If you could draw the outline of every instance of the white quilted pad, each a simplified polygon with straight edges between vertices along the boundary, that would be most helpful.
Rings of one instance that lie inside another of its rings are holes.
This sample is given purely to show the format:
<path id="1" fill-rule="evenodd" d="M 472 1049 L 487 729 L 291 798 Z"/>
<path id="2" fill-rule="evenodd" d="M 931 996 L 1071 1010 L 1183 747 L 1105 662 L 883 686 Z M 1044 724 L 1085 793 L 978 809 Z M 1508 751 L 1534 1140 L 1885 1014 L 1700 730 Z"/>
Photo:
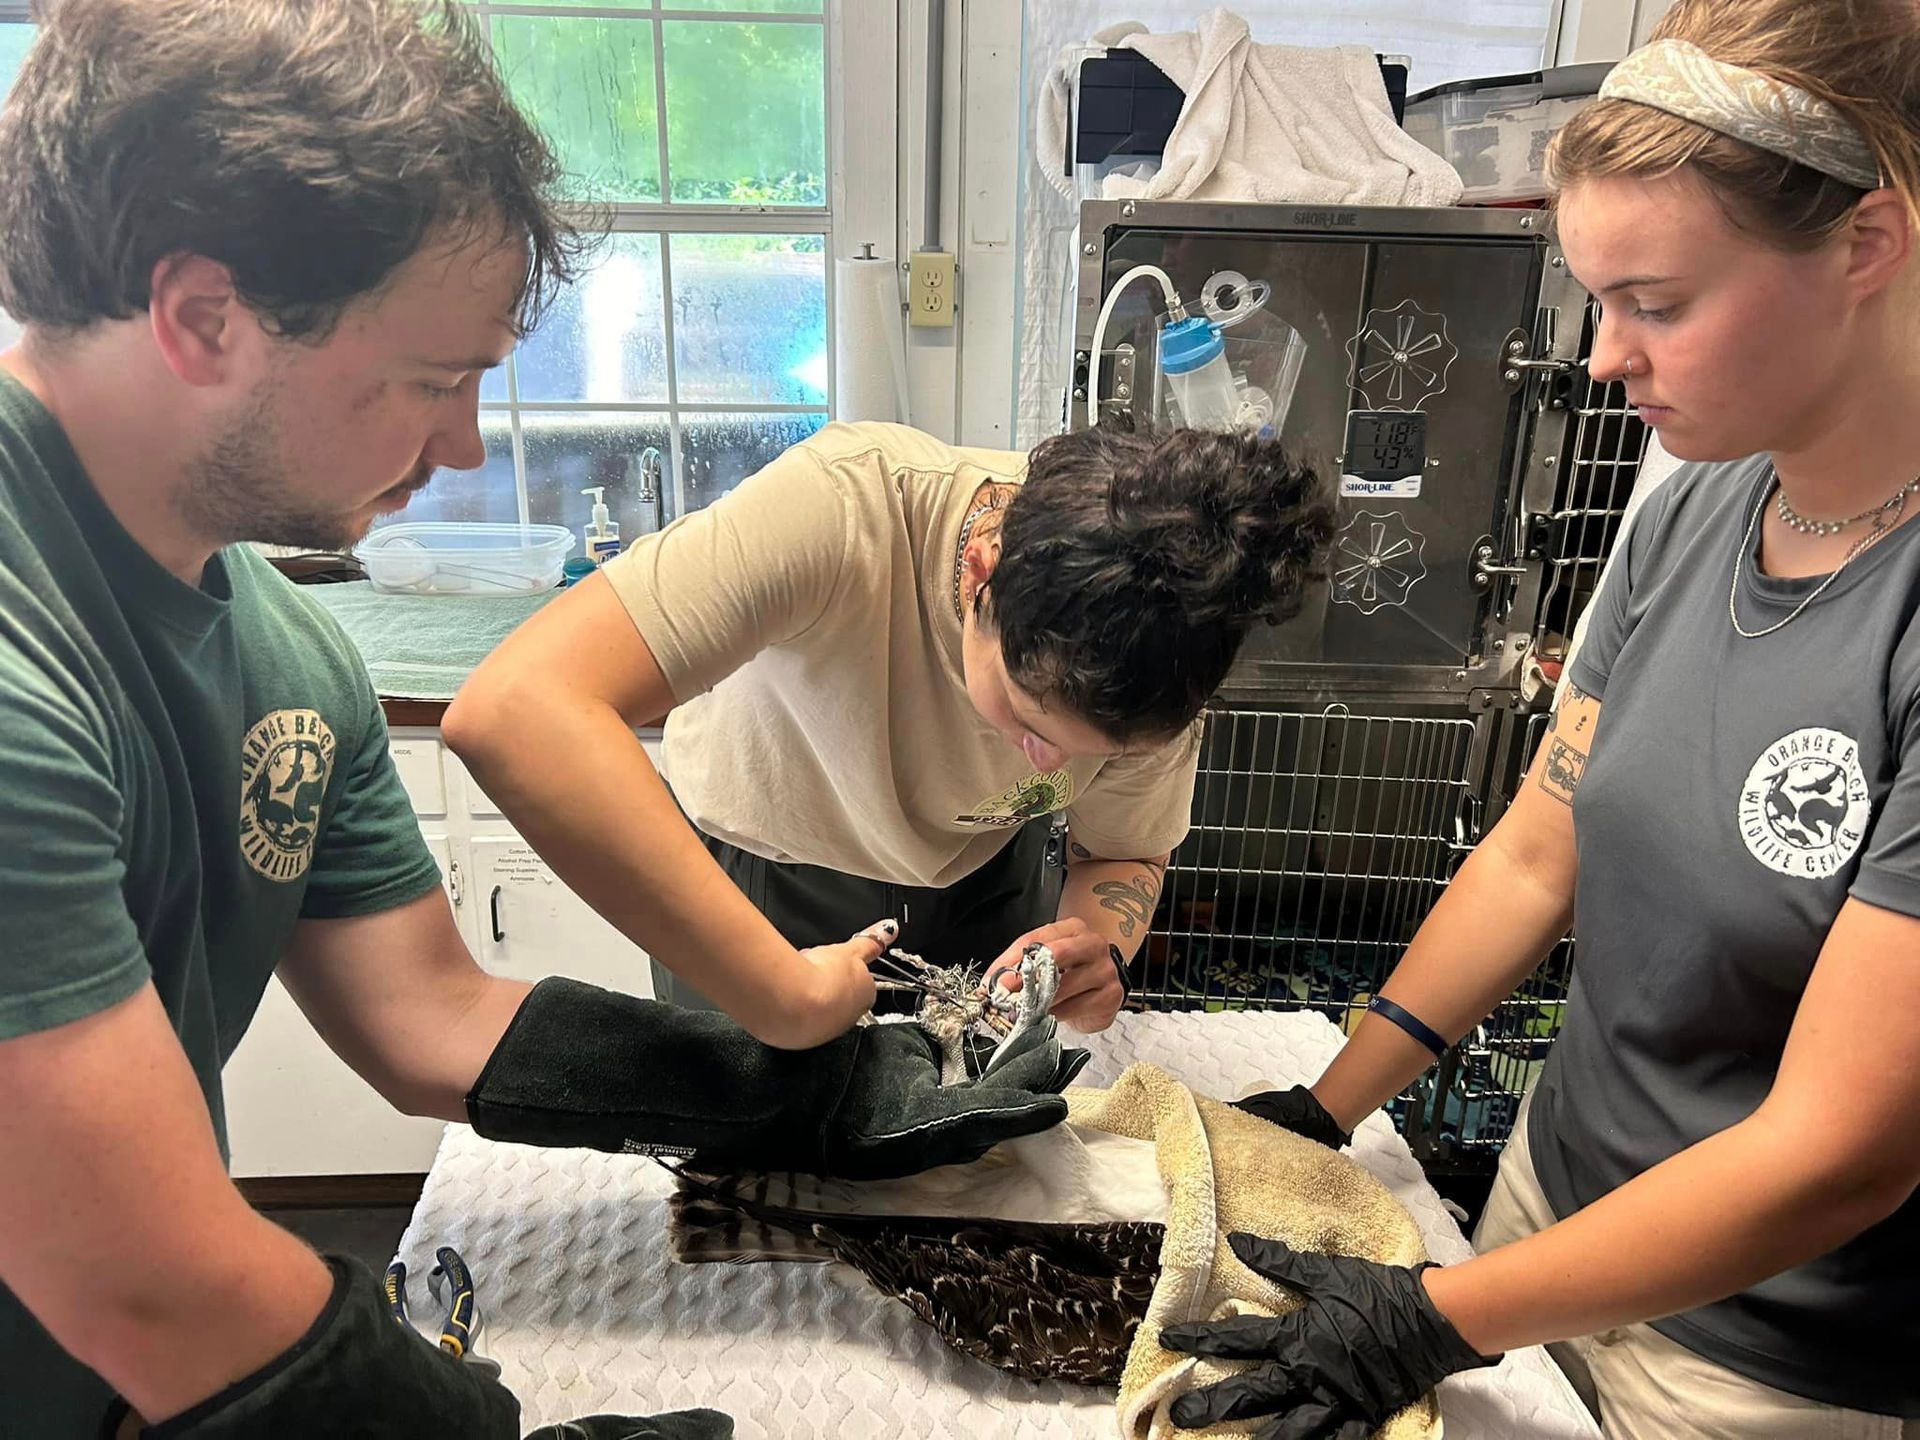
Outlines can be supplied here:
<path id="1" fill-rule="evenodd" d="M 602 1412 L 641 1414 L 705 1405 L 733 1415 L 740 1440 L 984 1440 L 1095 1440 L 1118 1434 L 1112 1392 L 1017 1379 L 951 1350 L 901 1304 L 877 1294 L 857 1273 L 838 1265 L 680 1266 L 670 1261 L 665 1231 L 670 1176 L 644 1158 L 494 1144 L 455 1124 L 447 1130 L 399 1253 L 415 1274 L 425 1274 L 440 1243 L 457 1247 L 475 1274 L 485 1328 L 478 1349 L 501 1362 L 504 1382 L 521 1398 L 527 1427 Z M 1316 1079 L 1342 1041 L 1338 1029 L 1318 1014 L 1123 1014 L 1108 1032 L 1084 1040 L 1094 1059 L 1076 1083 L 1105 1086 L 1136 1060 L 1156 1064 L 1205 1094 L 1225 1098 Z M 1439 1388 L 1447 1440 L 1575 1440 L 1600 1431 L 1543 1350 L 1511 1353 L 1498 1367 L 1450 1379 Z M 1471 1248 L 1384 1114 L 1364 1122 L 1351 1152 L 1410 1209 L 1435 1260 L 1452 1263 L 1470 1256 Z"/>

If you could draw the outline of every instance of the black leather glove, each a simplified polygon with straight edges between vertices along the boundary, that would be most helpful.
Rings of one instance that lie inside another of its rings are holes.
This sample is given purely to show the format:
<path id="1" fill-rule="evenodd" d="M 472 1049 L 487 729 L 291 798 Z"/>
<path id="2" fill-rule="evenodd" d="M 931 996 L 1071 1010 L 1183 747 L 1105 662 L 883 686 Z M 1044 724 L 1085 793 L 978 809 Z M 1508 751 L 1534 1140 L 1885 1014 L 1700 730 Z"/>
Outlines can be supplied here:
<path id="1" fill-rule="evenodd" d="M 707 1409 L 695 1409 L 645 1417 L 597 1415 L 545 1426 L 529 1433 L 525 1440 L 733 1440 L 734 1422 L 723 1413 Z"/>
<path id="2" fill-rule="evenodd" d="M 353 1260 L 328 1256 L 335 1289 L 308 1332 L 287 1351 L 209 1399 L 161 1423 L 135 1431 L 141 1440 L 330 1440 L 349 1434 L 357 1440 L 413 1440 L 426 1435 L 458 1435 L 464 1440 L 517 1440 L 521 1433 L 519 1401 L 496 1379 L 498 1366 L 470 1363 L 442 1350 L 403 1321 L 396 1323 L 387 1298 L 370 1272 Z M 726 1415 L 704 1408 L 651 1417 L 596 1416 L 540 1428 L 528 1440 L 732 1440 L 734 1423 Z M 118 1437 L 129 1415 L 125 1400 L 116 1400 L 101 1422 L 100 1437 Z"/>
<path id="3" fill-rule="evenodd" d="M 1257 1116 L 1293 1133 L 1336 1150 L 1351 1144 L 1352 1134 L 1341 1128 L 1308 1087 L 1297 1085 L 1289 1089 L 1258 1093 L 1233 1102 L 1233 1107 Z"/>
<path id="4" fill-rule="evenodd" d="M 889 1178 L 977 1158 L 999 1142 L 1050 1128 L 1066 1117 L 1066 1103 L 1056 1092 L 1078 1067 L 1084 1052 L 1064 1051 L 1048 1026 L 1033 1033 L 1021 1055 L 988 1079 L 942 1088 L 937 1043 L 918 1024 L 863 1025 L 814 1050 L 790 1051 L 763 1045 L 725 1015 L 658 1004 L 557 977 L 538 983 L 519 1010 L 465 1101 L 474 1129 L 487 1138 L 544 1145 L 683 1156 L 705 1167 L 803 1171 L 854 1178 Z"/>
<path id="5" fill-rule="evenodd" d="M 347 1432 L 367 1440 L 409 1440 L 420 1435 L 445 1434 L 484 1440 L 516 1440 L 520 1433 L 518 1400 L 487 1371 L 454 1358 L 408 1327 L 395 1324 L 376 1279 L 356 1261 L 325 1256 L 334 1277 L 334 1292 L 309 1330 L 295 1345 L 251 1375 L 179 1415 L 136 1432 L 144 1440 L 246 1440 L 265 1435 L 280 1440 L 334 1440 Z M 125 1402 L 117 1401 L 103 1422 L 102 1435 L 116 1435 L 127 1414 Z"/>
<path id="6" fill-rule="evenodd" d="M 1245 1265 L 1306 1299 L 1304 1308 L 1277 1318 L 1246 1316 L 1218 1322 L 1178 1324 L 1162 1330 L 1160 1342 L 1165 1349 L 1214 1357 L 1263 1360 L 1269 1362 L 1178 1398 L 1169 1409 L 1176 1424 L 1186 1429 L 1269 1414 L 1281 1417 L 1259 1433 L 1259 1440 L 1361 1440 L 1450 1374 L 1499 1362 L 1474 1351 L 1431 1303 L 1419 1275 L 1431 1265 L 1406 1268 L 1354 1258 L 1302 1252 L 1244 1233 L 1233 1233 L 1228 1243 Z"/>

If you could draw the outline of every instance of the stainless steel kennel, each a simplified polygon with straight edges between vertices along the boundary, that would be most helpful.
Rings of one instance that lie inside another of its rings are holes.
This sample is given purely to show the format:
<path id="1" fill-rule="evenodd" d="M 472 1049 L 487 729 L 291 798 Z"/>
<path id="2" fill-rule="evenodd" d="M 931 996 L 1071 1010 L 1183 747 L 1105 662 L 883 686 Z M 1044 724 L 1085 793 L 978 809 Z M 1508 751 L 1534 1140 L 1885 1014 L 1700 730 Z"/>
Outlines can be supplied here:
<path id="1" fill-rule="evenodd" d="M 1583 366 L 1592 342 L 1592 302 L 1567 273 L 1542 211 L 1420 210 L 1094 201 L 1082 206 L 1069 424 L 1176 420 L 1156 366 L 1157 287 L 1142 284 L 1116 301 L 1103 339 L 1099 397 L 1086 393 L 1095 317 L 1114 283 L 1136 264 L 1160 265 L 1191 304 L 1212 297 L 1230 311 L 1244 287 L 1266 292 L 1260 312 L 1225 332 L 1228 360 L 1244 389 L 1272 407 L 1273 431 L 1339 481 L 1339 519 L 1332 575 L 1295 622 L 1256 635 L 1208 717 L 1191 835 L 1175 855 L 1139 966 L 1138 996 L 1153 1006 L 1219 1008 L 1309 1007 L 1350 1025 L 1472 848 L 1508 804 L 1543 731 L 1555 673 L 1619 527 L 1648 438 L 1617 385 L 1595 385 Z M 1396 1118 L 1429 1167 L 1484 1168 L 1506 1139 L 1519 1098 L 1559 1028 L 1574 946 L 1566 940 L 1529 983 L 1395 1106 Z"/>

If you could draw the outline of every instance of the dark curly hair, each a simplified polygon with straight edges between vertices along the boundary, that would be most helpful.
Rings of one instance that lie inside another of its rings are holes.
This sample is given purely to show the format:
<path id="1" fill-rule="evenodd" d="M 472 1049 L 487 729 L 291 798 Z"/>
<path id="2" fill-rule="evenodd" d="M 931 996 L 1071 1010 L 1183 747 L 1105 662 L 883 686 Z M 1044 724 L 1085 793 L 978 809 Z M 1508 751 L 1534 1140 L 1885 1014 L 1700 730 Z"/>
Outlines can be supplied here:
<path id="1" fill-rule="evenodd" d="M 323 340 L 352 300 L 375 291 L 432 236 L 524 239 L 531 259 L 517 317 L 524 332 L 555 288 L 571 279 L 590 240 L 559 216 L 552 196 L 560 169 L 545 139 L 513 104 L 478 22 L 453 0 L 60 0 L 40 7 L 43 25 L 0 119 L 0 305 L 25 324 L 65 333 L 144 312 L 155 265 L 172 253 L 196 253 L 228 266 L 240 297 L 281 337 Z"/>
<path id="2" fill-rule="evenodd" d="M 1053 436 L 1033 449 L 1024 484 L 1006 509 L 997 568 L 975 601 L 981 620 L 995 627 L 1010 680 L 1038 699 L 1057 704 L 1119 743 L 1170 738 L 1189 725 L 1224 679 L 1254 622 L 1280 623 L 1299 613 L 1307 585 L 1320 575 L 1333 528 L 1332 503 L 1313 469 L 1293 462 L 1278 441 L 1247 434 L 1184 429 L 1147 433 L 1101 428 Z"/>

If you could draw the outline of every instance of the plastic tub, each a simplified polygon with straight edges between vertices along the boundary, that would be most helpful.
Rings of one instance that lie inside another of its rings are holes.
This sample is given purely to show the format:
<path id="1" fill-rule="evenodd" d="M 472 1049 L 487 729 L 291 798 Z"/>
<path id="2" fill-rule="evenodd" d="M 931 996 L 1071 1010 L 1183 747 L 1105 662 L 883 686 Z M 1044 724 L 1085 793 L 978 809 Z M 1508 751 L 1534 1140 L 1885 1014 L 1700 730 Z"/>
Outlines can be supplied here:
<path id="1" fill-rule="evenodd" d="M 389 525 L 371 532 L 355 550 L 376 590 L 393 593 L 483 595 L 523 595 L 549 590 L 558 585 L 566 559 L 577 539 L 565 526 L 508 523 L 412 522 Z"/>
<path id="2" fill-rule="evenodd" d="M 1462 203 L 1534 200 L 1546 196 L 1545 149 L 1553 134 L 1594 97 L 1610 66 L 1609 62 L 1568 66 L 1536 73 L 1456 82 L 1427 90 L 1408 99 L 1403 129 L 1454 166 L 1464 184 Z"/>

